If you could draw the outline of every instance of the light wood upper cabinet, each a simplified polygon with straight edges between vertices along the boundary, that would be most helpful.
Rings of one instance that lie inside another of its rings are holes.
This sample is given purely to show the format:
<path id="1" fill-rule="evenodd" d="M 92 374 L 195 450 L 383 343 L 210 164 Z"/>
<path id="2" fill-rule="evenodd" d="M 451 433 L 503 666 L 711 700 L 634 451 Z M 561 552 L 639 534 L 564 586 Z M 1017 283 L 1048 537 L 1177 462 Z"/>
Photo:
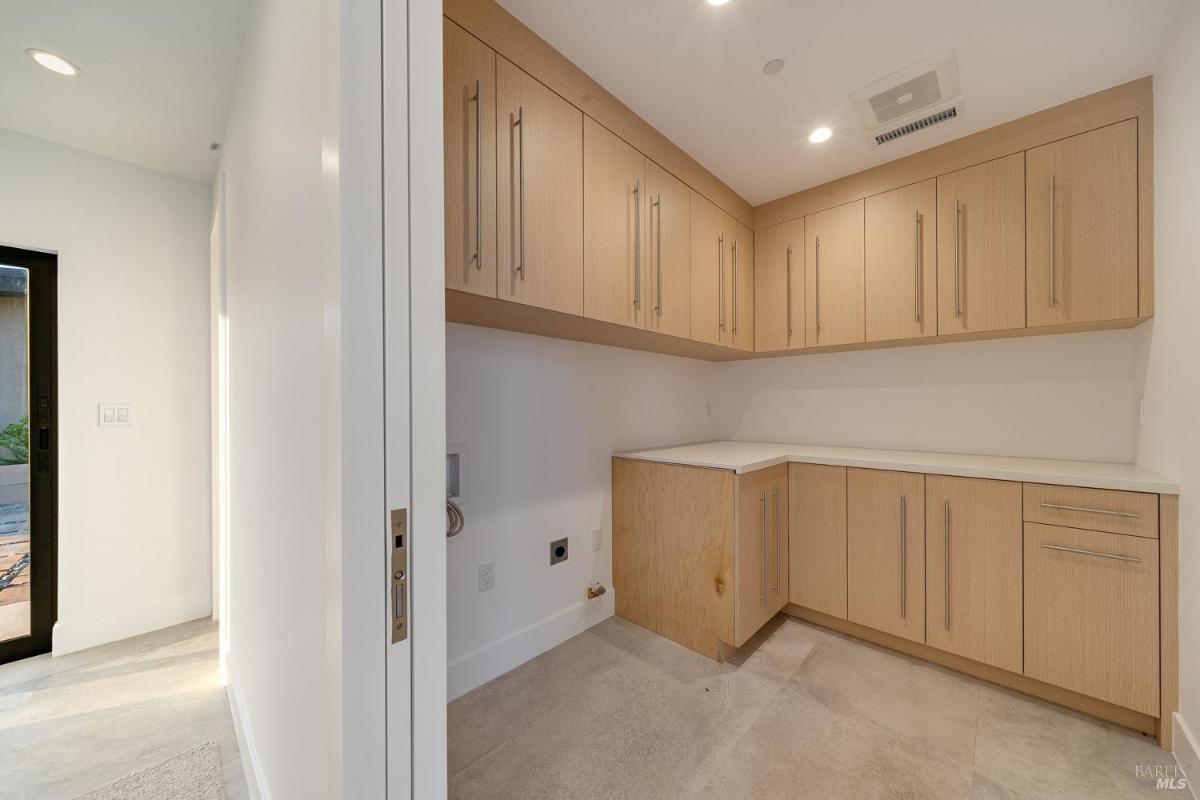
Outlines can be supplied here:
<path id="1" fill-rule="evenodd" d="M 496 242 L 496 56 L 493 50 L 449 20 L 444 20 L 444 58 L 443 77 L 444 143 L 445 277 L 446 287 L 491 297 L 497 295 Z"/>
<path id="2" fill-rule="evenodd" d="M 1022 670 L 1022 484 L 1012 482 L 928 475 L 926 481 L 926 640 L 929 645 L 973 660 L 1015 672 Z"/>
<path id="3" fill-rule="evenodd" d="M 727 300 L 727 335 L 724 343 L 728 346 L 747 351 L 754 351 L 755 308 L 754 283 L 754 239 L 752 231 L 726 214 L 725 232 L 729 248 L 729 267 L 727 271 L 728 288 L 725 295 Z"/>
<path id="4" fill-rule="evenodd" d="M 803 347 L 805 331 L 804 286 L 804 220 L 802 218 L 760 230 L 755 233 L 755 349 L 761 353 Z"/>
<path id="5" fill-rule="evenodd" d="M 788 600 L 788 464 L 782 464 L 737 476 L 737 494 L 738 500 L 736 541 L 737 587 L 735 640 L 731 643 L 739 647 L 781 610 Z"/>
<path id="6" fill-rule="evenodd" d="M 847 615 L 847 467 L 791 463 L 790 467 L 790 496 L 789 511 L 790 537 L 790 597 L 792 603 L 844 619 Z"/>
<path id="7" fill-rule="evenodd" d="M 647 281 L 645 318 L 647 329 L 683 338 L 691 337 L 691 189 L 653 162 L 646 158 L 646 200 L 648 208 L 646 271 L 643 279 Z"/>
<path id="8" fill-rule="evenodd" d="M 1025 639 L 1024 671 L 1026 676 L 1154 716 L 1159 716 L 1159 563 L 1157 542 L 1152 539 L 1029 523 L 1025 525 L 1024 549 Z"/>
<path id="9" fill-rule="evenodd" d="M 859 200 L 805 217 L 806 346 L 826 346 L 863 342 L 865 334 L 864 315 L 864 201 Z"/>
<path id="10" fill-rule="evenodd" d="M 937 335 L 937 188 L 935 178 L 867 198 L 865 210 L 865 245 L 866 341 L 918 338 Z"/>
<path id="11" fill-rule="evenodd" d="M 691 219 L 691 339 L 719 345 L 724 342 L 727 322 L 726 315 L 726 253 L 731 247 L 726 241 L 725 230 L 726 214 L 714 204 L 692 190 L 690 207 Z"/>
<path id="12" fill-rule="evenodd" d="M 1025 326 L 1025 182 L 1024 152 L 937 177 L 937 224 L 938 332 L 948 334 L 1021 328 Z"/>
<path id="13" fill-rule="evenodd" d="M 1138 316 L 1138 251 L 1137 120 L 1130 120 L 1029 150 L 1026 154 L 1027 198 L 1027 317 L 1029 326 L 1134 318 Z"/>
<path id="14" fill-rule="evenodd" d="M 847 616 L 850 621 L 918 642 L 925 642 L 925 476 L 921 474 L 867 469 L 849 469 L 847 473 Z"/>
<path id="15" fill-rule="evenodd" d="M 584 291 L 584 315 L 589 318 L 638 327 L 645 325 L 647 287 L 649 282 L 646 253 L 649 214 L 645 181 L 645 159 L 642 154 L 590 118 L 584 118 Z"/>
<path id="16" fill-rule="evenodd" d="M 497 56 L 498 298 L 583 316 L 583 113 L 504 58 Z"/>

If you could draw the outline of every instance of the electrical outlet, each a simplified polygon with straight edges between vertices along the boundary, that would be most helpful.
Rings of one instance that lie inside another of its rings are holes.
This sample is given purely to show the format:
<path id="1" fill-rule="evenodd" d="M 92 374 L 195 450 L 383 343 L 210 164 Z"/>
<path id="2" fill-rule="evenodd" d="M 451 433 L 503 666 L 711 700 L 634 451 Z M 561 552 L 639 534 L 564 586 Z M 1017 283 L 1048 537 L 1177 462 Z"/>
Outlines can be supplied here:
<path id="1" fill-rule="evenodd" d="M 600 551 L 602 547 L 602 532 L 600 528 L 596 528 L 591 531 L 592 551 Z"/>
<path id="2" fill-rule="evenodd" d="M 493 561 L 478 565 L 478 573 L 479 591 L 480 593 L 492 590 L 495 586 L 495 565 Z"/>
<path id="3" fill-rule="evenodd" d="M 568 560 L 568 538 L 564 538 L 555 540 L 550 543 L 550 566 Z"/>

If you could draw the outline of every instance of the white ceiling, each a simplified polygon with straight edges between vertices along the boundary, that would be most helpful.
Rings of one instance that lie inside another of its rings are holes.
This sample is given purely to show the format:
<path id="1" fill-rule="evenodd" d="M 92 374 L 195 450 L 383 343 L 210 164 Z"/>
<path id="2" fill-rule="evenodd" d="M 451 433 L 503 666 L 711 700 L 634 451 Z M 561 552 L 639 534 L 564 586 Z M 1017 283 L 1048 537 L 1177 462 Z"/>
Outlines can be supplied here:
<path id="1" fill-rule="evenodd" d="M 218 157 L 209 147 L 223 132 L 248 0 L 0 0 L 0 126 L 193 180 L 210 183 Z M 82 74 L 70 79 L 37 66 L 23 51 L 31 46 L 57 53 L 79 66 Z"/>
<path id="2" fill-rule="evenodd" d="M 721 8 L 696 0 L 499 0 L 503 6 L 754 205 L 789 194 L 1098 90 L 1153 73 L 1171 24 L 1187 0 L 732 0 Z M 850 98 L 853 90 L 945 48 L 956 49 L 966 105 L 963 117 L 881 147 L 872 144 Z M 834 138 L 820 146 L 807 143 L 807 133 L 820 124 L 834 128 Z M 782 74 L 767 78 L 761 70 L 766 61 L 778 58 L 787 62 Z"/>

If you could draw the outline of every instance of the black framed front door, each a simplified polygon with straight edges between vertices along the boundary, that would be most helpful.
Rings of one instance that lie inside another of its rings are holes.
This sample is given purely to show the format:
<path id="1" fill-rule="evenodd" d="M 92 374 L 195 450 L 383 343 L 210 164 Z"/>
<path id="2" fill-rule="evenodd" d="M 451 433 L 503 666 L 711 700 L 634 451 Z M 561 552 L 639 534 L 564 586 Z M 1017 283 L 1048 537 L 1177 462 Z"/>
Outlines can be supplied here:
<path id="1" fill-rule="evenodd" d="M 57 615 L 57 284 L 57 257 L 51 254 L 0 245 L 0 664 L 50 651 L 52 631 Z"/>

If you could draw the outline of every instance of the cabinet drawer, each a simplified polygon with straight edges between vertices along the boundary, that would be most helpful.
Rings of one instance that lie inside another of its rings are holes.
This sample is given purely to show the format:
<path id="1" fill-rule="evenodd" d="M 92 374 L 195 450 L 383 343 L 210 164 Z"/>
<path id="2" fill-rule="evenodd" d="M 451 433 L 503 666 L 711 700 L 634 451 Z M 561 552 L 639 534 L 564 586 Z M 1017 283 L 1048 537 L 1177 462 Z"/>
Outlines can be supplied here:
<path id="1" fill-rule="evenodd" d="M 1024 487 L 1024 521 L 1153 538 L 1158 538 L 1158 495 L 1144 493 L 1026 483 Z"/>
<path id="2" fill-rule="evenodd" d="M 1028 523 L 1025 527 L 1024 560 L 1024 672 L 1026 676 L 1153 716 L 1159 715 L 1159 634 L 1158 543 L 1144 538 Z"/>

